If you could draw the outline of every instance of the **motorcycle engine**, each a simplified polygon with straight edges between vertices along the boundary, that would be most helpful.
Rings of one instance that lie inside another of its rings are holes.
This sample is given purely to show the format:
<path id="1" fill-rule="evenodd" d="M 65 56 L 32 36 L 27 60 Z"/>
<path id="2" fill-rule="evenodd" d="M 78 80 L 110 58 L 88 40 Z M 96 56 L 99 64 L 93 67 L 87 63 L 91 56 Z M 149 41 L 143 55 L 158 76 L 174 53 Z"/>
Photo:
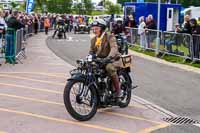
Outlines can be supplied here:
<path id="1" fill-rule="evenodd" d="M 109 90 L 108 92 L 108 87 L 107 82 L 103 81 L 101 81 L 98 83 L 100 94 L 100 100 L 101 102 L 106 104 L 108 102 L 110 95 Z"/>

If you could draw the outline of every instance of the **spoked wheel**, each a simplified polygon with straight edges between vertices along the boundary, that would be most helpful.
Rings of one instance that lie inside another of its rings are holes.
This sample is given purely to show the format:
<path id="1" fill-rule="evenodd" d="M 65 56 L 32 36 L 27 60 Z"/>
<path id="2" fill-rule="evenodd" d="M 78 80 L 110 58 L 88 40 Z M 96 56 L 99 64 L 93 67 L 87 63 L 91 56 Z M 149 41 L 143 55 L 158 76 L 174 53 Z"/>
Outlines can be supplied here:
<path id="1" fill-rule="evenodd" d="M 86 121 L 90 119 L 96 114 L 97 110 L 97 95 L 95 90 L 84 85 L 84 81 L 80 80 L 72 80 L 67 83 L 67 84 L 64 91 L 64 103 L 67 110 L 72 117 L 77 120 L 82 121 Z"/>
<path id="2" fill-rule="evenodd" d="M 120 73 L 119 76 L 120 81 L 121 85 L 121 89 L 123 90 L 123 94 L 122 101 L 121 101 L 119 106 L 122 108 L 124 108 L 128 106 L 130 102 L 131 98 L 131 89 L 129 88 L 131 83 L 132 82 L 128 80 L 131 79 L 127 76 L 130 76 L 126 73 Z"/>

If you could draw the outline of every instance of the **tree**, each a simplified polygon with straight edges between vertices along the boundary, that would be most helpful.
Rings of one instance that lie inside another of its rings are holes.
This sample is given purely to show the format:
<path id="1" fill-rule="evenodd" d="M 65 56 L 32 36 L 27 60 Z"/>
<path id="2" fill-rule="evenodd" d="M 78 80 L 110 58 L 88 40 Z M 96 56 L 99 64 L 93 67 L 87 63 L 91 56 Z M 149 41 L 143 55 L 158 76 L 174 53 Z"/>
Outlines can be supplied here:
<path id="1" fill-rule="evenodd" d="M 19 6 L 20 5 L 14 2 L 11 2 L 11 7 L 15 9 L 18 5 Z"/>
<path id="2" fill-rule="evenodd" d="M 59 13 L 71 13 L 71 8 L 72 10 L 71 6 L 72 8 L 72 0 L 50 0 L 46 2 L 48 12 Z"/>
<path id="3" fill-rule="evenodd" d="M 84 14 L 83 9 L 83 4 L 81 3 L 75 3 L 74 5 L 75 13 L 78 14 Z"/>
<path id="4" fill-rule="evenodd" d="M 94 8 L 91 0 L 84 0 L 84 6 L 85 12 L 87 15 L 91 15 L 92 11 Z"/>
<path id="5" fill-rule="evenodd" d="M 77 13 L 75 14 L 79 14 L 83 15 L 84 14 L 91 15 L 92 12 L 94 8 L 91 0 L 82 0 L 82 2 L 74 3 L 73 7 L 75 12 Z"/>
<path id="6" fill-rule="evenodd" d="M 105 7 L 107 11 L 108 14 L 120 14 L 120 13 L 122 9 L 120 5 L 118 4 L 113 4 L 111 1 L 107 0 L 105 3 Z"/>
<path id="7" fill-rule="evenodd" d="M 183 7 L 196 6 L 200 6 L 200 4 L 199 0 L 186 0 L 188 1 L 184 0 L 180 0 L 178 1 L 181 5 L 182 4 Z"/>

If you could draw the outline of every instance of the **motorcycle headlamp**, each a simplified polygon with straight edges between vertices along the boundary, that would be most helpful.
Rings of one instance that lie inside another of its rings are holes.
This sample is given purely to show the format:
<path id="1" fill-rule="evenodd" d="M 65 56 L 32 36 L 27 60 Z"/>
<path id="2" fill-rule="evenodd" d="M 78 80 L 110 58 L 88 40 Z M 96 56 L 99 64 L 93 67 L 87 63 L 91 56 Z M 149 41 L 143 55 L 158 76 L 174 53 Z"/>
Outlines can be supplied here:
<path id="1" fill-rule="evenodd" d="M 92 62 L 93 56 L 92 55 L 88 55 L 86 58 L 88 62 Z"/>

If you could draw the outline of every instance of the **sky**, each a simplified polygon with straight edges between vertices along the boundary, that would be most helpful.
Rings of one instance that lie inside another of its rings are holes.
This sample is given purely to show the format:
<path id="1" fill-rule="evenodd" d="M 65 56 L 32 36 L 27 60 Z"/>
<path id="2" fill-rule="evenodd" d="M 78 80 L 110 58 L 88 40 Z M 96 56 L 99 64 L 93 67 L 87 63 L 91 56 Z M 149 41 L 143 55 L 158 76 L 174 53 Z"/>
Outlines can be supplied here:
<path id="1" fill-rule="evenodd" d="M 92 0 L 92 2 L 97 3 L 98 3 L 102 0 Z M 110 0 L 111 2 L 116 3 L 117 0 Z"/>

